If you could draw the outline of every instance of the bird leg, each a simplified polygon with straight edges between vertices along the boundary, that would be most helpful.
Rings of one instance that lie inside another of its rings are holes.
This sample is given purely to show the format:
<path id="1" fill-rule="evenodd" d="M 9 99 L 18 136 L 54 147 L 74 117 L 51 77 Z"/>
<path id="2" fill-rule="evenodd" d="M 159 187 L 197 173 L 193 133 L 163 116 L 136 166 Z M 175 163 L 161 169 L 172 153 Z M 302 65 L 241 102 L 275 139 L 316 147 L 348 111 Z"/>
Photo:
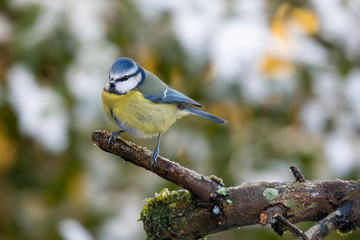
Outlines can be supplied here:
<path id="1" fill-rule="evenodd" d="M 152 165 L 157 162 L 157 158 L 159 154 L 159 148 L 161 136 L 161 132 L 158 137 L 157 145 L 153 152 L 151 159 L 152 159 L 151 164 Z"/>

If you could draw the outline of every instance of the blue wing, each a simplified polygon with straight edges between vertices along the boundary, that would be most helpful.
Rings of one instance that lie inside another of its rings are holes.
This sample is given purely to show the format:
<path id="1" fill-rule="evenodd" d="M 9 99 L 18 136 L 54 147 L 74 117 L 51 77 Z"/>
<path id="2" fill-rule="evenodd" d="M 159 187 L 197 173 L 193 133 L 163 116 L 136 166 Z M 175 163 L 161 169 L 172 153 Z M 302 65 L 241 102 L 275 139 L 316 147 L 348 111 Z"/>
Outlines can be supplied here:
<path id="1" fill-rule="evenodd" d="M 183 94 L 169 87 L 156 76 L 150 72 L 146 71 L 146 79 L 137 88 L 143 95 L 147 99 L 155 103 L 171 103 L 181 105 L 185 105 L 189 104 L 198 107 L 202 107 L 202 105 Z"/>
<path id="2" fill-rule="evenodd" d="M 162 92 L 161 90 L 161 94 L 153 95 L 145 95 L 144 97 L 149 100 L 156 103 L 168 103 L 185 104 L 189 104 L 197 107 L 201 107 L 203 106 L 199 103 L 190 98 L 183 94 L 175 90 L 168 87 L 166 87 Z"/>

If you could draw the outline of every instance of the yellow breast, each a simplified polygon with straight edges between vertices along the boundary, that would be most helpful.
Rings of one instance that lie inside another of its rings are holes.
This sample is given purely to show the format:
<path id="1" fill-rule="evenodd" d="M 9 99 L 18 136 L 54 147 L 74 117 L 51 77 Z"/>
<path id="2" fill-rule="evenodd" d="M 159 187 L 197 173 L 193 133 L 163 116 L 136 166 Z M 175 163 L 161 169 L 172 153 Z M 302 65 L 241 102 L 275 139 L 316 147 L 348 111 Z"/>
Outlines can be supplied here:
<path id="1" fill-rule="evenodd" d="M 132 90 L 123 95 L 112 94 L 102 90 L 102 101 L 105 112 L 111 121 L 112 121 L 122 129 L 131 134 L 136 136 L 149 137 L 165 132 L 176 120 L 184 116 L 188 115 L 187 111 L 179 110 L 175 104 L 154 103 L 144 98 L 140 92 Z"/>

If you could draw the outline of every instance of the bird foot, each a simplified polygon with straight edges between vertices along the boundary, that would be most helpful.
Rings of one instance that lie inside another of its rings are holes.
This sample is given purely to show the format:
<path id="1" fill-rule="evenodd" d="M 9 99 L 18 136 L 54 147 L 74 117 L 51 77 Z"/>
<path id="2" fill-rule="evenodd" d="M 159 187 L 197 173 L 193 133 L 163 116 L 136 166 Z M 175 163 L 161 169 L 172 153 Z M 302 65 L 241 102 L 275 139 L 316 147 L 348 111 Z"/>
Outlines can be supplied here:
<path id="1" fill-rule="evenodd" d="M 111 132 L 110 136 L 108 140 L 108 146 L 110 146 L 112 140 L 120 136 L 120 134 L 124 132 L 122 129 L 121 131 L 117 131 Z"/>
<path id="2" fill-rule="evenodd" d="M 151 166 L 155 163 L 157 162 L 157 158 L 159 155 L 159 149 L 156 148 L 152 154 L 151 160 L 152 158 L 151 165 Z"/>

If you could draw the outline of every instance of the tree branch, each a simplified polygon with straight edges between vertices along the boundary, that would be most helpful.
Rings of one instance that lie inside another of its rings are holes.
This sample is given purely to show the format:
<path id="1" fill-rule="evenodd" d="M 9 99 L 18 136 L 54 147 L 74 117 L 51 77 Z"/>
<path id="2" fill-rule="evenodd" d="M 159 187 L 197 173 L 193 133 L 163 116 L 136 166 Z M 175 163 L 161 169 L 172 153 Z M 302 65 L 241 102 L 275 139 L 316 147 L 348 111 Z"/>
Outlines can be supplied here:
<path id="1" fill-rule="evenodd" d="M 105 131 L 93 131 L 92 138 L 93 142 L 104 151 L 117 155 L 125 160 L 152 172 L 163 178 L 180 186 L 188 190 L 202 200 L 208 200 L 213 194 L 224 185 L 215 178 L 211 179 L 181 166 L 178 164 L 160 156 L 156 159 L 158 163 L 151 165 L 151 152 L 147 149 L 126 141 L 121 138 L 116 138 L 108 147 L 108 139 L 110 135 Z"/>
<path id="2" fill-rule="evenodd" d="M 270 223 L 276 232 L 282 235 L 284 231 L 289 229 L 303 239 L 320 239 L 336 229 L 345 232 L 357 229 L 360 225 L 360 182 L 336 180 L 328 181 L 310 181 L 305 179 L 295 167 L 293 171 L 296 182 L 272 182 L 244 183 L 239 186 L 226 188 L 221 181 L 214 177 L 206 177 L 183 167 L 162 157 L 158 158 L 157 163 L 151 166 L 151 153 L 146 149 L 118 138 L 108 147 L 107 142 L 110 135 L 104 131 L 95 131 L 92 135 L 93 142 L 102 149 L 148 170 L 188 190 L 193 194 L 183 190 L 169 192 L 164 190 L 156 197 L 145 204 L 141 216 L 148 239 L 196 239 L 208 234 L 246 225 L 260 224 L 265 225 Z M 304 221 L 320 221 L 305 233 L 292 224 Z"/>
<path id="3" fill-rule="evenodd" d="M 359 203 L 360 199 L 359 195 L 356 201 L 347 201 L 340 207 L 335 211 L 329 214 L 323 219 L 318 222 L 309 229 L 306 233 L 308 240 L 317 240 L 322 239 L 332 232 L 338 229 L 342 229 L 341 232 L 349 232 L 358 228 L 359 224 L 359 207 L 360 209 Z M 349 222 L 353 222 L 350 225 Z M 358 193 L 353 194 L 358 195 Z"/>

